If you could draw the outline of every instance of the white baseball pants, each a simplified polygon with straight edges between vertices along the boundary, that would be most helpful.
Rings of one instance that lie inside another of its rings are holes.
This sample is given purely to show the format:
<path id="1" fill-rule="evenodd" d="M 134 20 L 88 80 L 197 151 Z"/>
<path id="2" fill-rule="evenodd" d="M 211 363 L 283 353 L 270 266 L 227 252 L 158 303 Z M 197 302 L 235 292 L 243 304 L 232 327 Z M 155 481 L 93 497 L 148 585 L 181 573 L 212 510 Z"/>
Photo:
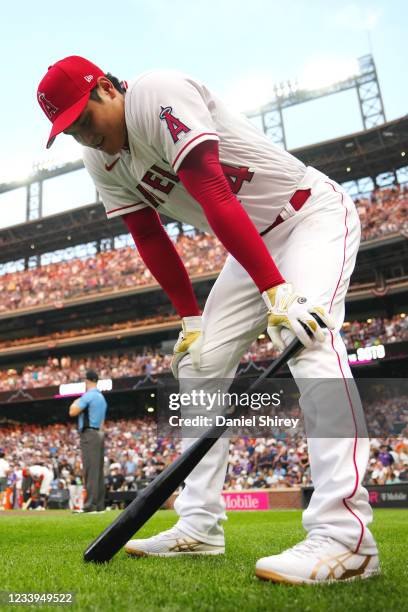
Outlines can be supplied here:
<path id="1" fill-rule="evenodd" d="M 317 534 L 331 536 L 351 549 L 373 555 L 377 550 L 375 541 L 367 526 L 373 519 L 367 492 L 361 485 L 369 456 L 369 439 L 354 434 L 358 397 L 355 391 L 345 347 L 339 332 L 344 320 L 346 294 L 355 262 L 360 240 L 360 223 L 353 201 L 339 185 L 312 168 L 308 169 L 298 189 L 311 188 L 311 196 L 300 211 L 296 212 L 288 205 L 285 209 L 289 218 L 265 235 L 264 240 L 283 277 L 315 304 L 324 306 L 335 318 L 336 328 L 333 332 L 325 331 L 326 339 L 323 344 L 317 343 L 310 349 L 305 349 L 288 364 L 292 374 L 298 384 L 301 394 L 300 404 L 306 416 L 308 409 L 327 413 L 333 404 L 329 386 L 321 379 L 340 379 L 344 385 L 345 418 L 350 419 L 350 437 L 335 437 L 335 430 L 328 438 L 312 437 L 307 440 L 314 491 L 309 507 L 303 514 L 303 525 L 310 537 Z M 192 367 L 190 356 L 186 356 L 179 365 L 179 373 L 182 393 L 183 379 L 204 377 L 203 387 L 208 388 L 211 379 L 233 379 L 240 359 L 251 343 L 266 329 L 267 311 L 258 289 L 247 273 L 233 257 L 229 256 L 208 298 L 203 315 L 204 341 L 200 373 Z M 209 543 L 222 544 L 224 540 L 222 521 L 226 520 L 225 507 L 221 494 L 228 460 L 229 441 L 225 438 L 219 440 L 188 477 L 175 505 L 179 518 L 178 526 L 188 535 Z M 304 397 L 305 378 L 317 381 L 319 402 L 312 405 Z M 194 440 L 186 439 L 183 443 L 185 448 Z"/>
<path id="2" fill-rule="evenodd" d="M 42 478 L 39 494 L 48 496 L 50 492 L 51 486 L 51 484 L 54 478 L 52 470 L 48 470 L 48 472 L 44 474 L 43 479 Z"/>

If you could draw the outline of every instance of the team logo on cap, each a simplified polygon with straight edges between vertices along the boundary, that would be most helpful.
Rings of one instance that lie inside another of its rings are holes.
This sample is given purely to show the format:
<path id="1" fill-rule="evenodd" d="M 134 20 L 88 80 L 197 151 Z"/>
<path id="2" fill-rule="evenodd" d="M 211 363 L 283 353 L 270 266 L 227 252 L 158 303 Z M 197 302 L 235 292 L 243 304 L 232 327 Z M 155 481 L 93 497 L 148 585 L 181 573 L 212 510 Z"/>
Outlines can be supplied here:
<path id="1" fill-rule="evenodd" d="M 43 110 L 51 121 L 52 121 L 54 117 L 57 113 L 58 112 L 58 108 L 54 105 L 46 98 L 44 93 L 39 92 L 38 95 L 38 100 Z"/>
<path id="2" fill-rule="evenodd" d="M 89 84 L 93 79 L 94 78 L 92 74 L 84 76 L 84 78 Z"/>

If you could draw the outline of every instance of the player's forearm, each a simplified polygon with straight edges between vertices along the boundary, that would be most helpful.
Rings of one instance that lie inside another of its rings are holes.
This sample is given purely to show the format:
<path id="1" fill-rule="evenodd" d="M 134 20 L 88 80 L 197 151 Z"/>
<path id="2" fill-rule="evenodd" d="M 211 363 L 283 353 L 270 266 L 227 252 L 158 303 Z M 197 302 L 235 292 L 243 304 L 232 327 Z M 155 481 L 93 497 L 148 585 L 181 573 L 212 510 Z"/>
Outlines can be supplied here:
<path id="1" fill-rule="evenodd" d="M 285 282 L 269 253 L 262 239 L 248 215 L 238 200 L 232 192 L 221 168 L 218 157 L 218 149 L 216 141 L 208 141 L 196 147 L 184 160 L 179 170 L 178 174 L 186 189 L 201 205 L 214 232 L 231 255 L 243 266 L 253 279 L 261 293 L 270 288 Z"/>
<path id="2" fill-rule="evenodd" d="M 180 317 L 195 316 L 199 315 L 199 309 L 190 279 L 183 263 L 173 244 L 162 225 L 156 212 L 148 207 L 140 211 L 122 216 L 134 240 L 142 259 L 154 277 L 169 297 Z"/>

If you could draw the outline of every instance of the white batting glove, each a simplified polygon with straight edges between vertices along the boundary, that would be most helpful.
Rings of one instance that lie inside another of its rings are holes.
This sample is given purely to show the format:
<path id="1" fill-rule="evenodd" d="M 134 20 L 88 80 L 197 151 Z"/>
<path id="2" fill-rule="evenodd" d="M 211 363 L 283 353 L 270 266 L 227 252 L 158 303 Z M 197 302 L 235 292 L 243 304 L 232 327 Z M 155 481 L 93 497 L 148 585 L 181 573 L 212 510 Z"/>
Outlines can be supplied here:
<path id="1" fill-rule="evenodd" d="M 310 348 L 315 340 L 323 342 L 325 337 L 322 328 L 319 324 L 318 319 L 329 329 L 334 329 L 335 325 L 332 318 L 323 307 L 311 305 L 307 298 L 295 292 L 292 287 L 291 283 L 284 283 L 273 288 L 263 292 L 262 296 L 268 309 L 268 326 L 267 331 L 273 344 L 282 351 L 285 347 L 281 334 L 283 328 L 290 330 L 300 341 L 306 348 Z M 316 315 L 317 319 L 312 315 Z"/>
<path id="2" fill-rule="evenodd" d="M 200 368 L 201 348 L 203 343 L 202 326 L 201 316 L 194 316 L 190 317 L 182 317 L 182 330 L 174 347 L 173 356 L 171 364 L 171 369 L 173 374 L 176 379 L 178 378 L 178 365 L 182 358 L 188 353 L 191 355 L 193 367 L 198 371 Z"/>

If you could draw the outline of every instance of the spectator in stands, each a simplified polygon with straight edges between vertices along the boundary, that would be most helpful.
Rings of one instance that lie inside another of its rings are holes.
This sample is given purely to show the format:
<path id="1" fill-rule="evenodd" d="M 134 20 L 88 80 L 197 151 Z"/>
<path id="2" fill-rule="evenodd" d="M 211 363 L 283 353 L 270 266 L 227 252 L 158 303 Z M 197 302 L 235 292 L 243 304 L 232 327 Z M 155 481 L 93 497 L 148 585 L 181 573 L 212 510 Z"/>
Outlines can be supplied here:
<path id="1" fill-rule="evenodd" d="M 0 289 L 2 296 L 0 312 L 13 311 L 20 308 L 29 308 L 41 304 L 61 305 L 65 301 L 81 296 L 155 283 L 154 278 L 145 268 L 140 256 L 135 251 L 134 247 L 126 247 L 102 252 L 86 258 L 78 258 L 42 266 L 23 271 L 7 273 L 0 276 Z M 369 240 L 392 233 L 408 231 L 408 191 L 406 187 L 393 186 L 375 190 L 370 197 L 356 199 L 356 204 L 362 223 L 362 235 L 364 240 Z M 211 272 L 216 273 L 221 269 L 226 257 L 225 250 L 215 237 L 197 231 L 194 235 L 179 234 L 175 239 L 175 246 L 185 263 L 190 275 L 198 275 Z"/>
<path id="2" fill-rule="evenodd" d="M 408 465 L 405 465 L 399 474 L 399 478 L 402 483 L 408 483 Z"/>
<path id="3" fill-rule="evenodd" d="M 370 461 L 370 465 L 367 474 L 366 478 L 368 477 L 370 481 L 374 484 L 380 485 L 384 485 L 388 476 L 389 472 L 388 468 L 383 465 L 380 460 L 372 459 Z"/>
<path id="4" fill-rule="evenodd" d="M 67 483 L 71 481 L 73 474 L 73 468 L 68 461 L 66 457 L 63 457 L 59 463 L 57 462 L 57 475 Z"/>
<path id="5" fill-rule="evenodd" d="M 112 249 L 84 259 L 74 259 L 19 272 L 7 273 L 0 277 L 0 289 L 2 293 L 2 302 L 0 306 L 0 312 L 35 306 L 39 304 L 61 305 L 64 301 L 88 294 L 131 288 L 142 285 L 155 284 L 155 280 L 145 267 L 139 255 L 135 254 L 134 246 L 120 249 Z M 196 275 L 220 270 L 226 258 L 225 250 L 215 237 L 199 233 L 193 236 L 179 235 L 176 240 L 175 246 L 180 255 L 188 262 L 186 266 L 191 274 Z"/>
<path id="6" fill-rule="evenodd" d="M 124 452 L 124 471 L 125 479 L 127 486 L 128 490 L 138 488 L 135 484 L 136 478 L 137 465 L 133 458 L 132 454 L 128 452 Z"/>
<path id="7" fill-rule="evenodd" d="M 401 482 L 401 481 L 397 474 L 391 470 L 387 479 L 386 480 L 385 484 L 389 485 L 398 484 Z"/>
<path id="8" fill-rule="evenodd" d="M 390 452 L 390 447 L 386 445 L 382 445 L 380 448 L 380 453 L 379 451 L 378 459 L 382 464 L 382 465 L 386 467 L 390 467 L 394 463 L 394 459 L 391 453 Z"/>
<path id="9" fill-rule="evenodd" d="M 69 382 L 75 382 L 82 379 L 87 369 L 99 370 L 102 377 L 116 378 L 130 376 L 153 375 L 168 371 L 170 367 L 171 356 L 163 353 L 151 347 L 143 347 L 134 352 L 105 354 L 85 358 L 81 357 L 74 359 L 69 356 L 57 357 L 49 357 L 45 363 L 40 365 L 26 365 L 21 373 L 14 369 L 0 370 L 0 391 L 58 385 Z M 370 319 L 366 321 L 345 322 L 343 329 L 343 336 L 347 347 L 354 350 L 367 345 L 383 344 L 408 340 L 408 318 L 402 313 L 390 319 Z M 242 363 L 270 359 L 276 357 L 277 353 L 271 342 L 261 336 L 259 340 L 252 345 L 242 359 Z"/>
<path id="10" fill-rule="evenodd" d="M 256 488 L 309 485 L 311 481 L 305 438 L 300 433 L 295 436 L 286 435 L 284 439 L 258 439 L 238 437 L 231 439 L 229 463 L 225 485 L 226 489 L 244 490 Z M 57 478 L 67 480 L 66 473 L 73 474 L 71 483 L 67 485 L 70 491 L 72 509 L 81 507 L 82 497 L 80 450 L 77 431 L 75 425 L 57 424 L 47 426 L 14 424 L 9 426 L 3 426 L 0 432 L 0 445 L 9 459 L 10 467 L 10 482 L 13 478 L 16 486 L 16 503 L 20 500 L 22 487 L 31 487 L 31 479 L 23 485 L 22 469 L 30 465 L 49 462 L 49 449 L 56 449 L 59 469 Z M 127 466 L 132 469 L 136 465 L 134 475 L 136 488 L 141 489 L 167 465 L 173 462 L 180 451 L 180 442 L 158 436 L 155 422 L 150 417 L 128 420 L 106 421 L 104 428 L 107 434 L 107 476 L 113 472 L 109 470 L 109 465 L 115 465 L 115 470 L 126 479 L 121 485 L 128 489 Z M 382 438 L 372 438 L 370 461 L 366 484 L 408 483 L 408 430 L 400 434 Z M 394 420 L 394 406 L 405 411 L 401 418 L 408 418 L 406 397 L 396 401 L 378 402 Z M 392 465 L 384 465 L 379 458 L 380 452 L 385 456 L 392 455 L 393 461 Z"/>
<path id="11" fill-rule="evenodd" d="M 121 471 L 121 466 L 119 463 L 115 463 L 110 466 L 110 473 L 107 480 L 108 482 L 108 491 L 119 491 L 124 489 L 125 478 Z"/>

